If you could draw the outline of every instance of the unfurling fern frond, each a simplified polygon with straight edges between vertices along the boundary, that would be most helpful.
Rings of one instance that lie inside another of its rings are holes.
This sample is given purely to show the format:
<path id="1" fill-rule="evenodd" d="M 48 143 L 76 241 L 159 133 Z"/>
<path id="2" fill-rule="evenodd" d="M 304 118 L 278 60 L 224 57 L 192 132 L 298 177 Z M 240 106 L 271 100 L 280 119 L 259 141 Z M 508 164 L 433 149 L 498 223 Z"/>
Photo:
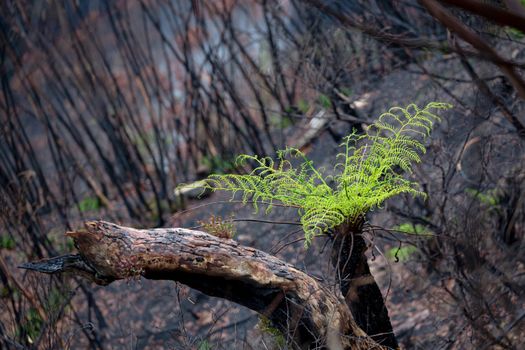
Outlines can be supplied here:
<path id="1" fill-rule="evenodd" d="M 228 191 L 234 196 L 241 191 L 244 204 L 250 200 L 258 211 L 258 204 L 264 203 L 268 205 L 267 212 L 272 209 L 272 204 L 277 202 L 283 205 L 298 208 L 305 236 L 305 246 L 309 245 L 313 237 L 320 235 L 348 220 L 353 221 L 380 205 L 390 197 L 403 193 L 425 196 L 419 191 L 416 183 L 403 178 L 403 173 L 411 173 L 413 164 L 421 161 L 420 155 L 426 152 L 424 141 L 429 135 L 435 122 L 441 119 L 431 111 L 451 108 L 451 104 L 432 102 L 422 109 L 413 104 L 405 108 L 395 107 L 380 116 L 376 122 L 370 126 L 366 134 L 358 135 L 355 131 L 345 138 L 341 146 L 343 151 L 336 156 L 335 176 L 324 176 L 322 170 L 316 169 L 303 152 L 294 148 L 288 148 L 277 152 L 277 162 L 271 158 L 246 155 L 239 156 L 237 161 L 243 163 L 249 162 L 255 164 L 254 169 L 248 174 L 211 175 L 206 181 L 205 189 Z M 297 168 L 292 165 L 292 158 L 297 158 L 301 163 Z M 329 178 L 335 185 L 330 186 Z"/>

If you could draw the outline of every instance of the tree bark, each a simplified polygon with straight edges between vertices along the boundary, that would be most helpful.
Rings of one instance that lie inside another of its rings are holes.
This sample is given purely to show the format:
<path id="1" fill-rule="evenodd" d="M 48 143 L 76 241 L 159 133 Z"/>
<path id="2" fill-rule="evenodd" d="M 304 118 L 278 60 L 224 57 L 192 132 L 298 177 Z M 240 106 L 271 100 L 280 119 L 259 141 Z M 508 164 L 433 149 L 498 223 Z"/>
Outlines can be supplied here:
<path id="1" fill-rule="evenodd" d="M 128 279 L 140 276 L 150 279 L 175 280 L 209 295 L 224 298 L 245 306 L 269 318 L 287 337 L 294 348 L 309 349 L 313 348 L 344 349 L 381 349 L 355 322 L 349 309 L 339 291 L 330 290 L 308 275 L 271 255 L 255 249 L 242 246 L 234 240 L 219 238 L 200 231 L 177 228 L 139 230 L 101 221 L 86 223 L 86 230 L 65 233 L 73 238 L 80 254 L 62 256 L 25 264 L 21 267 L 46 273 L 70 272 L 85 277 L 98 284 L 106 285 L 116 280 Z"/>
<path id="2" fill-rule="evenodd" d="M 367 248 L 362 231 L 363 220 L 359 219 L 355 222 L 346 222 L 336 227 L 332 255 L 332 263 L 336 271 L 336 278 L 339 284 L 341 292 L 347 303 L 358 326 L 366 332 L 373 340 L 382 345 L 395 349 L 399 348 L 382 294 L 369 268 L 366 255 Z"/>

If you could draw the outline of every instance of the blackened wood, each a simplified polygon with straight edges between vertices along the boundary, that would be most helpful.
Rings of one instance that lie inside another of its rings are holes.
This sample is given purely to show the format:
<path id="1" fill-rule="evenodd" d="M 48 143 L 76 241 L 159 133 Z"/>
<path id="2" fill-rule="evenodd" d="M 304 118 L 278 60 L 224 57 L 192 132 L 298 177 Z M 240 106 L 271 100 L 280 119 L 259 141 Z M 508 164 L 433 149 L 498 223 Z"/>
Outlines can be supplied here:
<path id="1" fill-rule="evenodd" d="M 339 226 L 335 230 L 334 242 L 331 257 L 341 291 L 358 325 L 373 339 L 380 344 L 395 349 L 399 348 L 382 294 L 373 276 L 370 271 L 366 255 L 367 246 L 362 233 L 362 219 L 355 222 L 347 222 Z"/>

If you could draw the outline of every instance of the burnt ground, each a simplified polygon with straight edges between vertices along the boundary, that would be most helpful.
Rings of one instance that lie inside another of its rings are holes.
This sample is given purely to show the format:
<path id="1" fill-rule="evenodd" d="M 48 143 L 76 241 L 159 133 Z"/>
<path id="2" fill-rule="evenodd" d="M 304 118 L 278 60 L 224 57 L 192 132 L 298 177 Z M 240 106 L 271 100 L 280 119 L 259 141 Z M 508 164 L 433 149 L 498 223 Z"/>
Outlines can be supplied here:
<path id="1" fill-rule="evenodd" d="M 269 337 L 261 333 L 256 326 L 260 320 L 255 313 L 224 300 L 212 298 L 173 282 L 140 280 L 119 281 L 107 287 L 91 287 L 105 321 L 101 323 L 97 315 L 81 314 L 77 317 L 84 326 L 70 324 L 70 343 L 73 348 L 83 348 L 87 342 L 80 332 L 95 334 L 102 340 L 105 349 L 180 349 L 184 348 L 207 349 L 263 349 L 271 347 Z M 454 322 L 452 306 L 446 304 L 447 298 L 435 277 L 427 274 L 423 262 L 416 254 L 405 261 L 395 262 L 384 255 L 398 243 L 388 239 L 374 238 L 371 234 L 375 247 L 370 257 L 373 272 L 384 293 L 396 333 L 403 348 L 420 349 L 462 348 L 457 337 L 469 337 L 463 331 L 462 325 Z M 327 243 L 327 238 L 318 238 L 309 250 L 303 248 L 299 226 L 285 224 L 241 221 L 247 217 L 278 222 L 298 221 L 293 210 L 275 208 L 269 216 L 261 212 L 256 214 L 251 207 L 234 202 L 228 203 L 229 195 L 215 194 L 200 200 L 189 200 L 186 212 L 173 214 L 168 226 L 196 227 L 201 219 L 205 221 L 212 215 L 235 218 L 236 239 L 243 244 L 270 252 L 308 272 L 321 278 L 328 276 L 329 264 L 324 247 Z M 463 115 L 465 111 L 430 79 L 418 73 L 409 73 L 404 69 L 391 74 L 373 86 L 355 87 L 360 96 L 368 92 L 368 102 L 358 110 L 364 122 L 373 120 L 382 112 L 395 105 L 404 106 L 412 102 L 422 105 L 432 100 L 448 101 L 456 105 L 456 109 L 448 114 L 432 138 L 455 145 L 462 143 L 471 132 L 479 132 L 479 125 L 486 122 L 485 116 Z M 337 151 L 337 142 L 332 135 L 349 132 L 352 124 L 334 121 L 329 126 L 334 132 L 322 132 L 309 148 L 309 156 L 318 165 L 330 166 Z M 369 223 L 387 228 L 400 224 L 399 220 L 389 214 L 389 208 L 405 201 L 401 198 L 391 200 L 385 207 L 370 214 Z M 442 57 L 425 64 L 439 71 L 439 66 L 446 67 L 446 75 L 460 77 L 462 70 L 458 63 Z M 455 94 L 465 100 L 475 101 L 481 97 L 474 94 L 470 86 L 451 81 L 442 83 Z M 86 305 L 87 301 L 78 293 L 74 298 L 75 305 Z M 432 165 L 427 162 L 421 166 L 421 172 Z M 523 308 L 522 300 L 517 300 L 517 308 Z M 409 70 L 418 71 L 418 66 L 408 66 Z M 459 177 L 457 187 L 465 186 Z M 431 151 L 428 160 L 436 156 Z M 515 266 L 520 272 L 524 266 Z M 500 121 L 505 129 L 509 127 Z"/>

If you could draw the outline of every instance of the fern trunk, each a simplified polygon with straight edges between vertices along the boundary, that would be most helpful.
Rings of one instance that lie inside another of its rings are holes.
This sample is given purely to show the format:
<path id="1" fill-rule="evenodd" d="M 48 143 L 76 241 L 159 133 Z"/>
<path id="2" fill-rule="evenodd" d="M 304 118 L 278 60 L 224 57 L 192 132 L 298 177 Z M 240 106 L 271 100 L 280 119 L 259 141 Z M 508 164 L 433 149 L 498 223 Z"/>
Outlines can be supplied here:
<path id="1" fill-rule="evenodd" d="M 367 246 L 362 233 L 363 220 L 359 219 L 354 222 L 346 222 L 336 227 L 334 242 L 332 250 L 332 263 L 335 269 L 338 282 L 342 293 L 358 325 L 373 339 L 380 344 L 395 349 L 399 348 L 390 320 L 383 296 L 370 270 L 366 255 Z"/>

